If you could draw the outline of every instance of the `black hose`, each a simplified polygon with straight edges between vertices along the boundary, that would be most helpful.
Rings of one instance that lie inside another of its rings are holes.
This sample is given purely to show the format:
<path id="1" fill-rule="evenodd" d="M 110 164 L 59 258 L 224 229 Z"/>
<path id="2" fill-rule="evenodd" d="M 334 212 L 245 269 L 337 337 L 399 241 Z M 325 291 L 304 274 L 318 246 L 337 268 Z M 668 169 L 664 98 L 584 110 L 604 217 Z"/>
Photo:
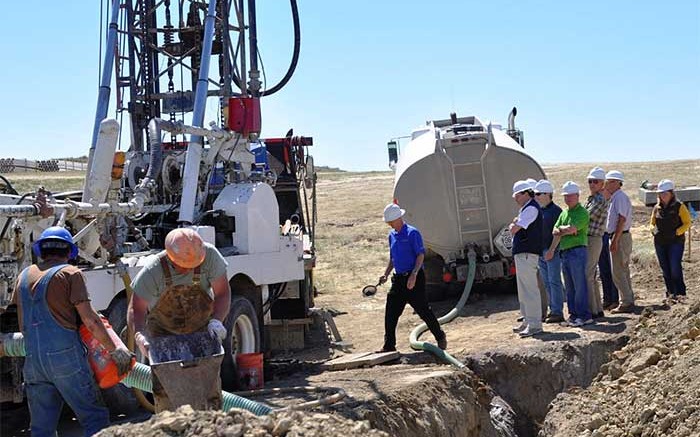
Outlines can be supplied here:
<path id="1" fill-rule="evenodd" d="M 294 44 L 292 58 L 287 71 L 281 80 L 275 85 L 269 89 L 261 92 L 258 96 L 268 96 L 273 94 L 282 89 L 289 81 L 294 73 L 299 59 L 301 38 L 300 31 L 300 24 L 297 4 L 296 0 L 290 0 L 290 4 L 292 11 L 292 15 L 294 31 Z M 255 42 L 255 47 L 250 48 L 251 65 L 257 65 L 257 58 L 258 54 L 257 45 L 257 34 L 250 40 Z M 239 76 L 232 70 L 232 78 L 237 87 L 242 90 L 246 89 L 247 85 L 243 83 Z M 251 33 L 257 31 L 256 23 L 251 22 L 249 25 Z M 252 93 L 249 89 L 246 91 L 252 95 Z M 255 17 L 255 11 L 251 16 Z"/>
<path id="2" fill-rule="evenodd" d="M 14 188 L 10 181 L 6 178 L 4 176 L 0 175 L 0 177 L 4 182 L 7 187 L 7 194 L 14 195 L 18 195 L 18 193 Z"/>
<path id="3" fill-rule="evenodd" d="M 256 15 L 255 0 L 248 0 L 248 10 L 249 32 L 250 67 L 250 71 L 258 71 L 258 55 L 257 32 L 257 22 Z M 259 96 L 259 91 L 251 92 L 251 96 L 255 97 Z"/>
<path id="4" fill-rule="evenodd" d="M 7 219 L 0 234 L 0 241 L 3 239 L 9 226 L 11 220 L 12 219 L 8 218 Z M 21 196 L 19 200 L 15 204 L 18 205 L 27 197 L 33 194 L 34 193 L 25 193 L 25 194 Z M 0 176 L 1 177 L 4 179 L 4 177 Z"/>
<path id="5" fill-rule="evenodd" d="M 146 176 L 147 178 L 155 181 L 161 170 L 163 153 L 162 147 L 160 126 L 161 120 L 156 118 L 150 120 L 148 127 L 148 133 L 150 157 L 149 166 Z"/>
<path id="6" fill-rule="evenodd" d="M 290 6 L 291 4 L 294 32 L 294 45 L 292 59 L 285 75 L 277 84 L 269 89 L 262 92 L 260 96 L 268 96 L 274 94 L 285 86 L 291 78 L 296 68 L 299 58 L 301 37 L 300 34 L 300 24 L 297 4 L 296 0 L 290 0 Z"/>
<path id="7" fill-rule="evenodd" d="M 287 282 L 283 282 L 285 283 L 280 283 L 276 290 L 272 292 L 272 294 L 268 297 L 267 301 L 263 303 L 263 315 L 270 311 L 275 302 L 279 300 L 279 299 L 286 290 Z"/>

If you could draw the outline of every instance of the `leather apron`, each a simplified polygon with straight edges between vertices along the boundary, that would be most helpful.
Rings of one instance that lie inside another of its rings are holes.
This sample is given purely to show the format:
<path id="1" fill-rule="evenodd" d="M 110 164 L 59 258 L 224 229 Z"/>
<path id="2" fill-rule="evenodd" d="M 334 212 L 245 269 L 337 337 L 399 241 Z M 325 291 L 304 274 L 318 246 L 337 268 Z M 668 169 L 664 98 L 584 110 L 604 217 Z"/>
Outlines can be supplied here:
<path id="1" fill-rule="evenodd" d="M 173 285 L 171 269 L 165 253 L 161 253 L 159 257 L 165 280 L 165 289 L 153 309 L 149 311 L 146 321 L 146 329 L 150 338 L 173 335 L 180 335 L 206 331 L 213 312 L 213 300 L 202 287 L 200 265 L 194 269 L 192 284 Z M 171 403 L 156 375 L 152 371 L 153 391 L 156 412 L 171 410 Z M 197 381 L 196 384 L 205 384 L 210 386 L 216 384 L 220 386 L 220 377 L 218 373 L 209 376 L 208 381 Z"/>

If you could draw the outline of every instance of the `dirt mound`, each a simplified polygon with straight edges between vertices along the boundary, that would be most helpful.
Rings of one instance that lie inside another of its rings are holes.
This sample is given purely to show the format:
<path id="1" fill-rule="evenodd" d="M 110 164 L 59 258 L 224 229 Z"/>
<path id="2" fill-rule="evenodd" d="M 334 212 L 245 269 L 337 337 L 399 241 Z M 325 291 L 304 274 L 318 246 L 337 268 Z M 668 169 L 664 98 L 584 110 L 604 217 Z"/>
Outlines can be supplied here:
<path id="1" fill-rule="evenodd" d="M 644 437 L 663 436 L 696 436 L 700 425 L 700 300 L 696 297 L 688 303 L 645 309 L 627 346 L 612 354 L 612 360 L 604 365 L 591 386 L 585 390 L 579 389 L 560 395 L 556 398 L 539 435 L 544 436 L 640 436 Z"/>
<path id="2" fill-rule="evenodd" d="M 462 371 L 441 370 L 436 366 L 432 372 L 420 371 L 414 375 L 415 383 L 399 390 L 383 394 L 375 400 L 354 405 L 340 413 L 350 418 L 369 420 L 373 427 L 384 430 L 393 436 L 412 437 L 435 436 L 457 437 L 466 436 L 501 437 L 512 436 L 513 413 L 508 405 L 500 398 L 472 372 L 466 369 Z"/>
<path id="3" fill-rule="evenodd" d="M 137 424 L 128 424 L 113 426 L 96 435 L 103 437 L 155 437 L 206 436 L 229 437 L 285 437 L 308 436 L 381 437 L 389 435 L 384 432 L 372 429 L 367 421 L 353 421 L 334 414 L 311 413 L 295 411 L 275 412 L 263 417 L 256 416 L 245 410 L 233 409 L 227 412 L 219 411 L 196 411 L 187 405 L 172 412 L 165 412 L 154 416 L 144 422 Z"/>

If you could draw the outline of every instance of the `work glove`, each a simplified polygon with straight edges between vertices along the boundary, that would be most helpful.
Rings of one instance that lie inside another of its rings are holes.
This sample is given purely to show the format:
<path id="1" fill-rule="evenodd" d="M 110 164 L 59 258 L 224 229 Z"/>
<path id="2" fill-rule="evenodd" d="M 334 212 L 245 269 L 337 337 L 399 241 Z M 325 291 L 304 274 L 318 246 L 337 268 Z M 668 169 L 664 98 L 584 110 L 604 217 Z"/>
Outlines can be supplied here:
<path id="1" fill-rule="evenodd" d="M 148 356 L 148 351 L 150 347 L 150 344 L 145 336 L 140 332 L 136 332 L 134 335 L 134 339 L 137 347 L 138 347 L 141 352 L 143 357 L 147 358 Z"/>
<path id="2" fill-rule="evenodd" d="M 120 376 L 130 372 L 132 360 L 135 358 L 135 355 L 124 347 L 119 347 L 110 352 L 110 356 L 116 365 L 117 367 L 118 373 Z"/>
<path id="3" fill-rule="evenodd" d="M 208 326 L 208 331 L 211 336 L 216 339 L 223 343 L 227 335 L 227 331 L 223 324 L 217 319 L 210 319 Z"/>

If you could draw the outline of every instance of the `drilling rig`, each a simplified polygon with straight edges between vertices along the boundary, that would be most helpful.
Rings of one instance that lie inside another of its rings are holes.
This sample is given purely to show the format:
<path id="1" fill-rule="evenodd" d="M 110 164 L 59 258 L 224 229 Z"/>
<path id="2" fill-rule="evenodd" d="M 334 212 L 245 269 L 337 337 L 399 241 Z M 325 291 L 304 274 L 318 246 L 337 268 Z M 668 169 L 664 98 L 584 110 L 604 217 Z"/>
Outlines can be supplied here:
<path id="1" fill-rule="evenodd" d="M 232 291 L 231 311 L 225 323 L 228 332 L 222 374 L 224 386 L 230 385 L 236 354 L 303 347 L 304 329 L 310 323 L 309 308 L 313 307 L 314 227 L 316 219 L 315 196 L 316 176 L 312 158 L 308 153 L 313 138 L 294 135 L 292 130 L 276 138 L 261 137 L 261 99 L 285 87 L 295 71 L 300 49 L 300 26 L 296 0 L 290 0 L 293 29 L 293 50 L 288 69 L 280 81 L 269 88 L 260 79 L 265 77 L 258 46 L 255 0 L 104 0 L 107 23 L 93 132 L 88 157 L 88 169 L 82 190 L 55 193 L 47 186 L 38 193 L 14 193 L 10 186 L 0 198 L 0 332 L 18 331 L 16 309 L 9 303 L 19 272 L 35 261 L 30 246 L 44 228 L 59 224 L 70 231 L 80 250 L 76 263 L 84 273 L 93 306 L 107 316 L 115 331 L 125 334 L 128 279 L 135 276 L 148 257 L 162 250 L 166 233 L 178 227 L 193 227 L 205 241 L 215 244 L 228 263 L 227 273 Z M 22 401 L 21 358 L 0 358 L 0 401 Z M 40 208 L 36 199 L 49 198 Z"/>

